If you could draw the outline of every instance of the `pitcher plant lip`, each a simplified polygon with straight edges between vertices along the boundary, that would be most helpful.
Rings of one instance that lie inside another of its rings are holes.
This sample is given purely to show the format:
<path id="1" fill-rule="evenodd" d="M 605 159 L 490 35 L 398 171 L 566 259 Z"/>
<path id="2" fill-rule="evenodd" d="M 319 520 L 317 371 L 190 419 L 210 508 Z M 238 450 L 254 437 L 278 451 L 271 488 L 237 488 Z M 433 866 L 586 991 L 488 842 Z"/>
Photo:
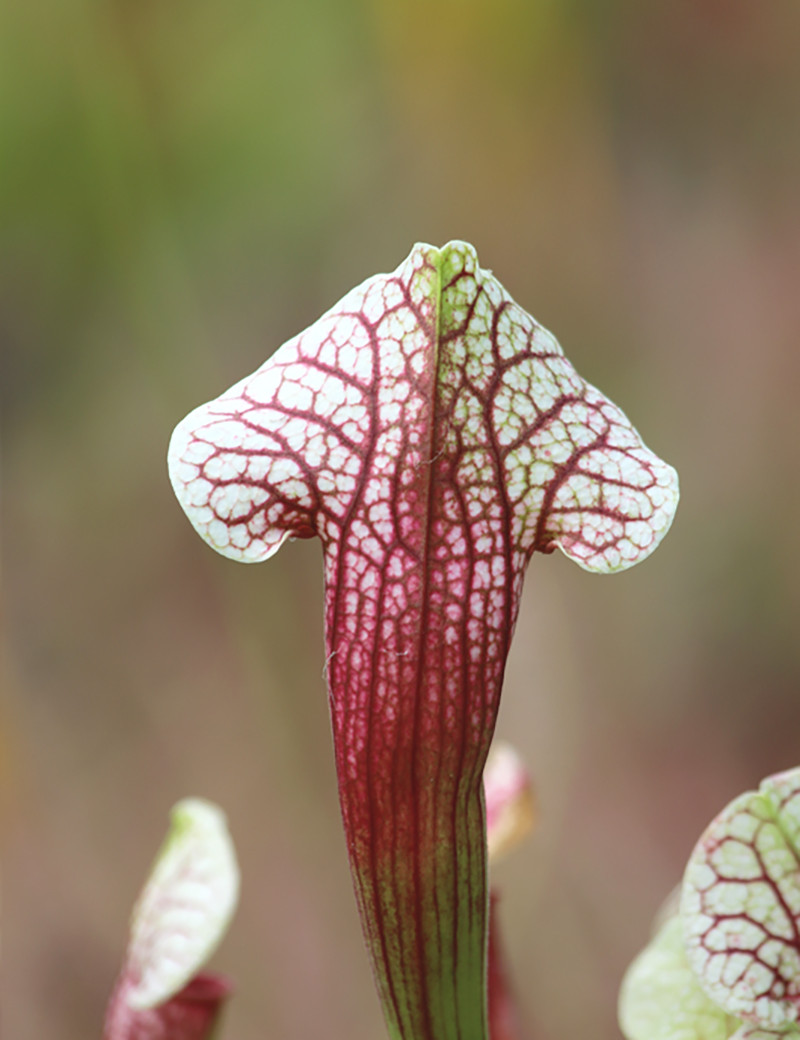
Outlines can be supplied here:
<path id="1" fill-rule="evenodd" d="M 481 776 L 492 734 L 525 568 L 532 553 L 559 548 L 586 569 L 609 573 L 629 566 L 651 553 L 670 526 L 678 498 L 676 473 L 648 450 L 622 412 L 576 374 L 554 338 L 515 303 L 492 274 L 479 268 L 474 248 L 457 240 L 440 249 L 418 244 L 394 273 L 371 277 L 219 398 L 194 410 L 175 430 L 169 449 L 170 479 L 188 518 L 206 541 L 224 555 L 249 563 L 267 558 L 289 537 L 320 537 L 325 574 L 327 670 L 340 800 L 357 900 L 391 1036 L 417 1040 L 486 1038 L 486 841 Z"/>

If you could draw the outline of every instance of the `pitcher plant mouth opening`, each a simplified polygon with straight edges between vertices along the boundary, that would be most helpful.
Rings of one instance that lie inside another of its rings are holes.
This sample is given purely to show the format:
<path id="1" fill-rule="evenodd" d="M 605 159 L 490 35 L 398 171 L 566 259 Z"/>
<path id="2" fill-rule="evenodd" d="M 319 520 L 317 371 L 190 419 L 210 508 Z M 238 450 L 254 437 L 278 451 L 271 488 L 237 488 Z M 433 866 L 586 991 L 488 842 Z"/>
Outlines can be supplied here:
<path id="1" fill-rule="evenodd" d="M 359 910 L 390 1035 L 410 1040 L 486 1038 L 486 962 L 488 915 L 485 820 L 481 778 L 492 735 L 525 569 L 533 553 L 559 549 L 587 570 L 605 573 L 625 569 L 651 553 L 669 528 L 679 498 L 675 471 L 647 449 L 623 412 L 578 375 L 551 334 L 514 302 L 491 272 L 480 269 L 473 247 L 457 240 L 440 249 L 420 243 L 394 273 L 371 277 L 279 350 L 256 372 L 186 417 L 174 431 L 169 451 L 170 478 L 182 506 L 199 534 L 219 553 L 247 563 L 270 558 L 288 537 L 319 536 L 324 557 L 327 672 L 341 810 Z"/>

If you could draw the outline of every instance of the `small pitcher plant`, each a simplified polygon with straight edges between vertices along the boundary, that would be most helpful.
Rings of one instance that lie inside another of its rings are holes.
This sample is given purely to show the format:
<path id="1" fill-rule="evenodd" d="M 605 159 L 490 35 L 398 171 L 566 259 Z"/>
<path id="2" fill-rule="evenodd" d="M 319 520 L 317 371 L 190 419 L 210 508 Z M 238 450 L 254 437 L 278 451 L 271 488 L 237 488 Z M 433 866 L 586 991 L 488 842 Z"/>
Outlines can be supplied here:
<path id="1" fill-rule="evenodd" d="M 487 1033 L 487 939 L 489 922 L 483 770 L 495 725 L 504 670 L 519 605 L 524 572 L 533 553 L 560 550 L 586 570 L 608 573 L 628 568 L 651 553 L 669 528 L 679 498 L 675 471 L 647 449 L 623 412 L 577 374 L 552 335 L 516 304 L 467 243 L 455 241 L 442 248 L 418 244 L 395 272 L 370 278 L 280 349 L 257 371 L 185 418 L 173 432 L 168 467 L 176 495 L 195 529 L 218 552 L 245 563 L 266 560 L 289 538 L 319 537 L 324 558 L 327 674 L 341 809 L 358 905 L 389 1033 L 404 1040 L 485 1040 Z"/>
<path id="2" fill-rule="evenodd" d="M 689 858 L 679 898 L 672 899 L 649 946 L 636 959 L 626 975 L 620 995 L 620 1023 L 627 1040 L 796 1040 L 800 1037 L 800 767 L 765 779 L 757 790 L 743 794 L 727 806 L 708 827 Z"/>
<path id="3" fill-rule="evenodd" d="M 130 936 L 122 970 L 109 1004 L 102 1040 L 209 1040 L 231 986 L 225 978 L 202 970 L 223 936 L 237 904 L 239 888 L 239 871 L 235 853 L 221 809 L 201 799 L 185 799 L 172 809 L 170 830 L 132 914 Z"/>

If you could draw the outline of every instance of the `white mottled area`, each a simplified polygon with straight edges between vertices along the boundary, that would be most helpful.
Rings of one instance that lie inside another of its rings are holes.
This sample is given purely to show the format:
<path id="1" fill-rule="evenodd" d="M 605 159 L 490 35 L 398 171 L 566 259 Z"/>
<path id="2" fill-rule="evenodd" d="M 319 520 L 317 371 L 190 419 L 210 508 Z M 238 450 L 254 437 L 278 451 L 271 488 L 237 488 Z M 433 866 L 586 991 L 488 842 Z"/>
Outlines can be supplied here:
<path id="1" fill-rule="evenodd" d="M 354 289 L 309 328 L 280 348 L 258 371 L 188 417 L 176 431 L 170 453 L 170 474 L 178 497 L 196 529 L 218 550 L 243 561 L 265 558 L 292 532 L 316 527 L 329 543 L 336 540 L 358 494 L 365 530 L 348 532 L 364 558 L 379 566 L 400 516 L 404 535 L 413 536 L 417 492 L 398 496 L 397 487 L 415 489 L 428 473 L 457 476 L 458 494 L 444 491 L 443 516 L 454 528 L 440 536 L 454 558 L 475 554 L 466 538 L 477 539 L 479 525 L 502 531 L 508 513 L 519 561 L 533 548 L 555 544 L 587 570 L 610 571 L 631 565 L 651 552 L 669 526 L 678 496 L 675 472 L 648 451 L 622 412 L 579 377 L 552 336 L 521 309 L 488 271 L 481 271 L 473 248 L 458 242 L 442 252 L 418 245 L 394 274 L 375 276 Z M 480 569 L 498 548 L 488 534 L 478 550 L 478 584 L 511 580 Z M 438 319 L 445 335 L 436 349 L 430 337 Z M 438 445 L 432 442 L 433 403 L 438 407 Z M 460 452 L 457 466 L 449 466 L 454 451 Z M 439 281 L 448 288 L 438 300 Z"/>
<path id="2" fill-rule="evenodd" d="M 238 898 L 239 873 L 234 850 L 228 833 L 224 814 L 213 804 L 197 799 L 186 799 L 174 808 L 172 840 L 166 843 L 133 912 L 130 941 L 125 972 L 133 981 L 127 1000 L 133 1008 L 144 1009 L 164 1002 L 185 985 L 204 964 L 224 934 Z"/>
<path id="3" fill-rule="evenodd" d="M 724 842 L 713 851 L 710 858 L 713 868 L 721 878 L 753 879 L 759 877 L 763 871 L 755 851 L 752 845 L 732 838 Z"/>
<path id="4" fill-rule="evenodd" d="M 748 792 L 733 801 L 711 824 L 692 854 L 684 880 L 681 913 L 686 928 L 687 958 L 709 994 L 730 1014 L 743 1015 L 764 1029 L 778 1028 L 797 1019 L 796 992 L 800 978 L 800 952 L 798 948 L 798 857 L 775 818 L 782 811 L 782 801 L 768 779 L 759 792 Z"/>
<path id="5" fill-rule="evenodd" d="M 445 440 L 464 454 L 457 473 L 460 483 L 495 488 L 498 461 L 505 479 L 505 495 L 513 507 L 512 530 L 526 548 L 555 544 L 587 570 L 610 571 L 627 567 L 649 554 L 669 527 L 677 500 L 677 477 L 672 469 L 647 450 L 621 410 L 578 376 L 553 337 L 518 306 L 490 273 L 477 269 L 475 255 L 454 251 L 449 255 L 442 274 L 445 281 L 464 264 L 460 277 L 445 291 L 441 309 L 447 332 L 459 331 L 448 343 L 440 361 L 441 399 L 457 432 Z M 467 509 L 470 520 L 481 513 L 472 500 Z M 474 452 L 481 444 L 492 451 L 481 455 Z M 497 362 L 511 363 L 498 375 Z M 542 526 L 541 509 L 548 509 Z"/>

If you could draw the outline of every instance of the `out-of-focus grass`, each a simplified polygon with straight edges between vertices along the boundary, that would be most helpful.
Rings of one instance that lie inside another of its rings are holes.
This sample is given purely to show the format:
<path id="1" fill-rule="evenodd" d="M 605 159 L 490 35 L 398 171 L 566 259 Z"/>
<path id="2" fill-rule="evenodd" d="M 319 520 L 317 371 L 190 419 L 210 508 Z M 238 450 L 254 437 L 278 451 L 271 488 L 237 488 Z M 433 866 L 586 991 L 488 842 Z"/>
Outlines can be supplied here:
<path id="1" fill-rule="evenodd" d="M 0 9 L 0 384 L 4 452 L 5 702 L 0 720 L 7 887 L 5 1029 L 20 1040 L 95 1036 L 123 946 L 127 913 L 159 840 L 167 807 L 186 793 L 212 796 L 228 809 L 244 872 L 243 909 L 218 960 L 239 982 L 226 1032 L 235 1037 L 376 1036 L 382 1030 L 355 917 L 339 827 L 324 697 L 319 559 L 313 544 L 289 545 L 265 568 L 238 568 L 206 551 L 185 523 L 166 483 L 164 455 L 171 427 L 192 406 L 250 370 L 360 279 L 398 264 L 414 241 L 466 237 L 520 301 L 556 331 L 578 368 L 624 406 L 652 446 L 680 468 L 684 497 L 674 530 L 654 559 L 627 576 L 597 582 L 555 558 L 534 561 L 510 663 L 500 727 L 531 761 L 544 817 L 535 842 L 500 874 L 518 988 L 539 1034 L 615 1036 L 615 987 L 702 826 L 731 796 L 772 771 L 800 762 L 797 639 L 800 557 L 796 548 L 800 277 L 800 10 L 794 0 L 755 5 L 745 0 L 421 2 L 267 3 L 201 0 L 13 0 Z"/>

